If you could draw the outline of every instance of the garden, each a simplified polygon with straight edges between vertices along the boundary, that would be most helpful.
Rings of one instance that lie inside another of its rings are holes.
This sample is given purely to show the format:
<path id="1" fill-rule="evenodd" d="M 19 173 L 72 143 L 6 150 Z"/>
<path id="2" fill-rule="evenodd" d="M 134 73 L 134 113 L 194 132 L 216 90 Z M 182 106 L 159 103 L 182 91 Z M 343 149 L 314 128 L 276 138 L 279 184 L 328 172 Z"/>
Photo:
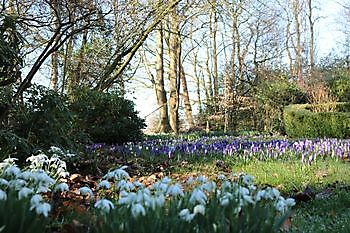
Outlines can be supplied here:
<path id="1" fill-rule="evenodd" d="M 329 233 L 350 232 L 350 86 L 349 1 L 275 0 L 206 1 L 70 0 L 7 0 L 0 3 L 0 233 L 217 233 Z M 331 13 L 339 25 L 339 37 L 327 19 L 330 9 L 336 6 L 342 11 Z M 338 36 L 335 41 L 316 34 L 328 31 Z"/>

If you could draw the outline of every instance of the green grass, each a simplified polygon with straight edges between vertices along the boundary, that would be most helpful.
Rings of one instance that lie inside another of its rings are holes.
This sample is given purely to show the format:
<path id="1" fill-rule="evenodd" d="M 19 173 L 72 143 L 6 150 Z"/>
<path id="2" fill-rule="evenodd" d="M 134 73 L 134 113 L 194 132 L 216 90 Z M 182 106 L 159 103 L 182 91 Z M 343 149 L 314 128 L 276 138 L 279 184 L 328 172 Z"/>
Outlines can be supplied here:
<path id="1" fill-rule="evenodd" d="M 256 184 L 264 186 L 267 185 L 276 187 L 284 193 L 289 193 L 304 190 L 305 187 L 310 186 L 316 189 L 320 189 L 336 183 L 350 184 L 350 164 L 342 161 L 327 160 L 323 161 L 318 161 L 310 166 L 304 165 L 299 161 L 254 161 L 246 163 L 239 162 L 236 160 L 225 159 L 224 163 L 227 170 L 236 173 L 243 172 L 254 176 Z M 182 174 L 191 173 L 198 173 L 205 174 L 209 176 L 214 176 L 224 171 L 222 168 L 216 166 L 216 160 L 214 159 L 201 158 L 199 159 L 186 162 L 188 163 L 174 162 L 170 173 L 178 173 Z"/>
<path id="2" fill-rule="evenodd" d="M 334 233 L 346 233 L 350 232 L 350 227 L 349 223 L 350 215 L 350 194 L 348 190 L 336 189 L 330 197 L 316 200 L 306 203 L 300 205 L 296 208 L 292 218 L 292 226 L 290 232 L 295 233 L 317 233 L 321 232 Z"/>
<path id="3" fill-rule="evenodd" d="M 311 187 L 317 193 L 330 187 L 332 191 L 329 197 L 314 200 L 304 203 L 299 204 L 295 207 L 290 232 L 297 233 L 309 233 L 328 232 L 326 233 L 350 232 L 350 225 L 348 224 L 350 217 L 350 194 L 349 190 L 350 180 L 350 166 L 349 162 L 329 160 L 322 161 L 320 160 L 310 166 L 301 164 L 301 161 L 261 161 L 239 162 L 236 160 L 225 159 L 224 163 L 226 168 L 235 173 L 243 172 L 254 176 L 256 184 L 262 186 L 272 186 L 276 187 L 286 196 L 301 192 L 307 187 Z M 183 174 L 196 173 L 214 177 L 220 173 L 224 173 L 223 169 L 216 166 L 216 160 L 212 158 L 197 158 L 199 159 L 187 161 L 186 163 L 174 162 L 170 174 Z"/>

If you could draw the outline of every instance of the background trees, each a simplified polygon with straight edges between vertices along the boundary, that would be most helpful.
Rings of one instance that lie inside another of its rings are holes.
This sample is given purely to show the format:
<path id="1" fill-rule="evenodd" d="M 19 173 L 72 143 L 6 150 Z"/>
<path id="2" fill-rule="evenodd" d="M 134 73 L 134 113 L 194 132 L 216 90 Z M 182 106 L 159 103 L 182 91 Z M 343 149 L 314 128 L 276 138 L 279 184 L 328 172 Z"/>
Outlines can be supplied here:
<path id="1" fill-rule="evenodd" d="M 347 100 L 346 94 L 349 62 L 348 56 L 339 53 L 326 63 L 317 55 L 317 30 L 321 17 L 321 2 L 314 0 L 276 0 L 267 2 L 239 0 L 201 1 L 162 0 L 152 1 L 123 0 L 91 1 L 22 0 L 18 1 L 7 1 L 1 7 L 1 29 L 0 48 L 1 52 L 0 83 L 2 93 L 11 92 L 10 97 L 1 103 L 2 122 L 8 122 L 11 107 L 24 100 L 24 94 L 33 82 L 38 82 L 44 75 L 50 79 L 49 87 L 56 92 L 68 95 L 68 100 L 73 102 L 75 89 L 80 88 L 94 89 L 98 92 L 114 92 L 124 96 L 130 89 L 129 81 L 147 77 L 150 85 L 154 90 L 158 106 L 148 110 L 160 113 L 156 132 L 177 132 L 197 126 L 228 131 L 251 130 L 263 130 L 271 132 L 283 132 L 280 114 L 283 106 L 290 103 L 311 101 L 312 91 L 325 90 L 335 100 Z M 344 2 L 344 20 L 347 16 L 348 5 Z M 288 96 L 282 95 L 285 90 L 295 90 Z M 342 47 L 347 49 L 345 39 Z"/>

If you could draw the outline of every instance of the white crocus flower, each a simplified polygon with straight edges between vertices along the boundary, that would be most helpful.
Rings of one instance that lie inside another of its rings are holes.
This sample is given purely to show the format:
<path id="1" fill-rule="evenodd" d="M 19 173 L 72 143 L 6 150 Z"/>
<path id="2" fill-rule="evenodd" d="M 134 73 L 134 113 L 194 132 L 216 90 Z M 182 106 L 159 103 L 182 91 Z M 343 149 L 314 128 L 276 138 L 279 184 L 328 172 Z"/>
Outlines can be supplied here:
<path id="1" fill-rule="evenodd" d="M 189 198 L 190 203 L 194 203 L 197 202 L 201 204 L 205 205 L 206 201 L 207 201 L 207 197 L 203 191 L 197 188 L 195 188 L 192 192 L 190 199 Z"/>
<path id="2" fill-rule="evenodd" d="M 60 183 L 55 186 L 55 191 L 63 192 L 65 191 L 69 191 L 69 187 L 67 183 Z"/>
<path id="3" fill-rule="evenodd" d="M 102 180 L 98 185 L 98 189 L 104 188 L 105 189 L 110 189 L 111 185 L 110 184 L 107 180 Z"/>
<path id="4" fill-rule="evenodd" d="M 195 215 L 196 214 L 191 214 L 191 213 L 188 209 L 184 209 L 180 211 L 179 215 L 181 219 L 185 221 L 190 222 L 192 221 Z"/>
<path id="5" fill-rule="evenodd" d="M 45 203 L 39 203 L 39 204 L 35 206 L 35 210 L 38 215 L 42 214 L 43 215 L 46 217 L 48 217 L 48 214 L 51 210 L 51 205 L 49 203 L 43 202 Z"/>
<path id="6" fill-rule="evenodd" d="M 4 191 L 0 189 L 0 200 L 5 200 L 3 201 L 7 200 L 7 193 Z"/>
<path id="7" fill-rule="evenodd" d="M 131 212 L 133 217 L 136 218 L 141 215 L 144 216 L 146 215 L 146 211 L 144 207 L 139 203 L 135 203 L 137 204 L 133 204 L 131 207 Z"/>
<path id="8" fill-rule="evenodd" d="M 184 193 L 180 184 L 176 183 L 176 184 L 169 186 L 166 193 L 167 195 L 176 196 L 182 196 L 183 198 L 184 194 Z"/>
<path id="9" fill-rule="evenodd" d="M 111 209 L 114 209 L 115 208 L 113 203 L 110 201 L 106 199 L 102 199 L 98 201 L 97 201 L 94 206 L 94 207 L 99 209 L 106 213 L 109 213 Z"/>
<path id="10" fill-rule="evenodd" d="M 200 204 L 195 206 L 193 211 L 195 216 L 197 214 L 199 213 L 203 215 L 205 215 L 205 206 Z"/>
<path id="11" fill-rule="evenodd" d="M 79 188 L 79 193 L 84 196 L 89 196 L 90 198 L 93 197 L 93 193 L 91 189 L 88 187 L 83 187 Z"/>
<path id="12" fill-rule="evenodd" d="M 26 198 L 31 194 L 35 191 L 34 190 L 30 188 L 24 187 L 18 192 L 18 199 L 21 200 L 22 198 Z"/>

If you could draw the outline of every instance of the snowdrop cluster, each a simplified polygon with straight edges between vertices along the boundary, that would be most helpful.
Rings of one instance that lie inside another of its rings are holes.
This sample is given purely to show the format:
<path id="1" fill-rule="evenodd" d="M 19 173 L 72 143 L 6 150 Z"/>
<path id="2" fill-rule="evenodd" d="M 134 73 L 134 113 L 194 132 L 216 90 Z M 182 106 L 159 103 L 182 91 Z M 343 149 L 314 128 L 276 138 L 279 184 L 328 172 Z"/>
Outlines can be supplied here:
<path id="1" fill-rule="evenodd" d="M 207 213 L 206 209 L 209 208 L 209 204 L 216 199 L 219 204 L 216 208 L 232 208 L 234 214 L 239 214 L 247 205 L 255 205 L 259 203 L 271 203 L 276 212 L 283 214 L 291 208 L 295 203 L 294 199 L 290 198 L 286 199 L 282 197 L 277 189 L 268 187 L 260 191 L 254 184 L 254 180 L 252 176 L 243 174 L 233 174 L 231 178 L 220 174 L 218 177 L 218 183 L 210 180 L 203 176 L 195 178 L 189 177 L 185 184 L 191 186 L 191 190 L 185 190 L 180 183 L 174 182 L 168 177 L 165 177 L 156 182 L 151 187 L 146 187 L 137 181 L 130 182 L 130 177 L 126 171 L 126 167 L 122 167 L 114 170 L 106 174 L 98 185 L 98 189 L 114 189 L 118 194 L 116 200 L 112 201 L 105 199 L 101 199 L 94 204 L 95 208 L 99 209 L 104 213 L 110 213 L 113 209 L 128 208 L 132 217 L 136 218 L 147 215 L 148 211 L 155 211 L 159 208 L 167 208 L 167 201 L 177 201 L 178 217 L 186 222 L 191 222 L 197 216 L 203 216 Z"/>
<path id="2" fill-rule="evenodd" d="M 38 215 L 42 215 L 48 218 L 48 215 L 51 210 L 51 205 L 43 199 L 43 194 L 44 194 L 50 191 L 61 192 L 69 191 L 69 186 L 65 183 L 59 183 L 58 179 L 68 175 L 65 162 L 58 157 L 54 155 L 50 158 L 46 155 L 42 153 L 28 157 L 26 161 L 31 163 L 26 169 L 21 170 L 16 164 L 17 159 L 13 158 L 9 158 L 0 163 L 0 201 L 6 201 L 9 195 L 15 193 L 18 200 L 26 199 L 30 200 L 30 210 L 35 211 Z"/>

